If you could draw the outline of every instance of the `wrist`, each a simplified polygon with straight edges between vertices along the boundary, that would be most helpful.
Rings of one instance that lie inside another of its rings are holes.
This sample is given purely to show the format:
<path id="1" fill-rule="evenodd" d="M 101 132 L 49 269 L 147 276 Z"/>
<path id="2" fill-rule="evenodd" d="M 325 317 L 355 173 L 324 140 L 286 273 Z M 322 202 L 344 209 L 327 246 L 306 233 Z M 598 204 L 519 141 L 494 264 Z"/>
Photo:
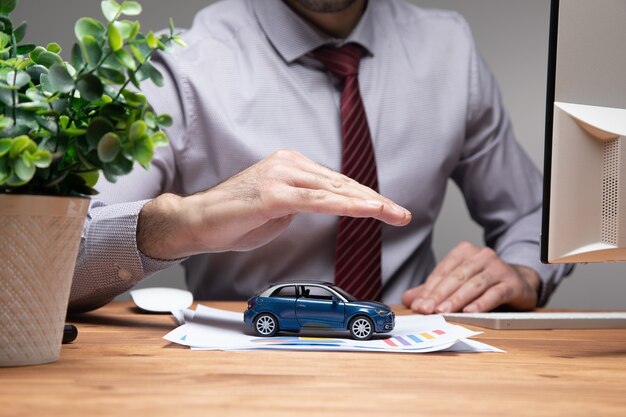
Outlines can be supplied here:
<path id="1" fill-rule="evenodd" d="M 539 299 L 542 286 L 542 282 L 540 277 L 538 273 L 533 269 L 529 267 L 520 265 L 510 264 L 510 265 L 515 271 L 530 287 L 537 298 L 537 302 Z"/>
<path id="2" fill-rule="evenodd" d="M 183 218 L 180 214 L 182 210 L 183 198 L 172 194 L 163 194 L 144 205 L 138 216 L 136 235 L 137 249 L 150 258 L 165 260 L 177 259 L 190 255 L 185 252 L 185 231 Z"/>

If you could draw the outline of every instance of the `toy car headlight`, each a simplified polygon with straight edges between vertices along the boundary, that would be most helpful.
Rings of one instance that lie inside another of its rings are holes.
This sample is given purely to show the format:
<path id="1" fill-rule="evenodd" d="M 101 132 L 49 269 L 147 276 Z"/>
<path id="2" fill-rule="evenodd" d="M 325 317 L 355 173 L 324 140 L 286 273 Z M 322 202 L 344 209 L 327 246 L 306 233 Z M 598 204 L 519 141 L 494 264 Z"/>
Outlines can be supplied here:
<path id="1" fill-rule="evenodd" d="M 383 317 L 385 317 L 391 314 L 391 311 L 385 310 L 376 310 L 377 314 Z"/>

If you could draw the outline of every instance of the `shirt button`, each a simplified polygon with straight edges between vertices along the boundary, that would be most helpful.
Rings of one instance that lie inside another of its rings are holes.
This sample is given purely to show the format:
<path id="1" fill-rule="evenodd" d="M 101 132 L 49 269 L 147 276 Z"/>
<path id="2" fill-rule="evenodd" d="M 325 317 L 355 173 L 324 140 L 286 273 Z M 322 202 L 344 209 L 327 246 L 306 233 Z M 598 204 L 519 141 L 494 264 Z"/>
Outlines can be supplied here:
<path id="1" fill-rule="evenodd" d="M 118 272 L 118 277 L 121 279 L 125 280 L 129 280 L 133 277 L 132 276 L 131 272 L 125 269 L 120 269 Z"/>

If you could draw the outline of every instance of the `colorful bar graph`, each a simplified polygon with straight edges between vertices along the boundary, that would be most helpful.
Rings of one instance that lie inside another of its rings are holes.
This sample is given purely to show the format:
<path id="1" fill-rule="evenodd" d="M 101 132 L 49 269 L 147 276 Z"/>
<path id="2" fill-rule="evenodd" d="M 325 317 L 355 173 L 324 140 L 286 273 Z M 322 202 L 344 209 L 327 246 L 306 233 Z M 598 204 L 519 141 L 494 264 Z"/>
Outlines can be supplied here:
<path id="1" fill-rule="evenodd" d="M 410 346 L 411 344 L 410 342 L 406 340 L 399 336 L 398 336 L 394 338 L 396 339 L 396 341 L 405 346 Z"/>
<path id="2" fill-rule="evenodd" d="M 395 344 L 391 339 L 392 338 L 386 338 L 388 339 L 383 339 L 384 342 L 390 346 L 394 347 L 398 347 L 399 346 Z"/>

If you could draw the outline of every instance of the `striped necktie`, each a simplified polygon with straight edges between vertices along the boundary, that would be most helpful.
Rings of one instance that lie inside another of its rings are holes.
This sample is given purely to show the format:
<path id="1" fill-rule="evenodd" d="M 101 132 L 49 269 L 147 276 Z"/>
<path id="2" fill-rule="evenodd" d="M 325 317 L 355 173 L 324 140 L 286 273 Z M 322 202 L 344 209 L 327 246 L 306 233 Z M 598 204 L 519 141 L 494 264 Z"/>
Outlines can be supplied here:
<path id="1" fill-rule="evenodd" d="M 359 90 L 358 77 L 359 62 L 365 50 L 357 44 L 349 43 L 338 48 L 326 46 L 316 50 L 312 53 L 329 71 L 342 81 L 343 87 L 340 101 L 342 136 L 342 173 L 378 192 L 378 182 L 375 156 L 365 110 Z M 369 218 L 340 217 L 339 221 L 336 241 L 335 264 L 335 284 L 360 299 L 380 300 L 382 294 L 381 273 L 381 221 Z"/>

